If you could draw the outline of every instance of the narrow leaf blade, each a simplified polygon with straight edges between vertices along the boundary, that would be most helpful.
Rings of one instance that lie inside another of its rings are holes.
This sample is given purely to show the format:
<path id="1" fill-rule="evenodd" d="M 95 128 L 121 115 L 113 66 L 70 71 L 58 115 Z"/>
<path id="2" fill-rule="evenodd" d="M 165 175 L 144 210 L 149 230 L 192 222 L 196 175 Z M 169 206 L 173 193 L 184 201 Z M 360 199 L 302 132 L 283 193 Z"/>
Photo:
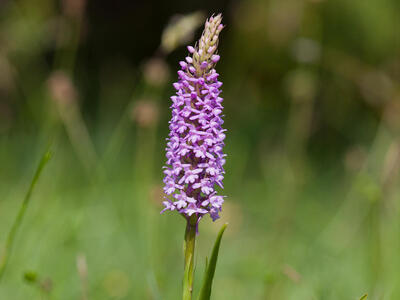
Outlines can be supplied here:
<path id="1" fill-rule="evenodd" d="M 9 257 L 11 253 L 17 231 L 21 224 L 26 210 L 31 198 L 31 195 L 38 180 L 41 174 L 43 169 L 50 159 L 51 157 L 51 153 L 48 149 L 42 157 L 36 169 L 35 173 L 31 182 L 28 190 L 21 205 L 17 215 L 11 228 L 8 234 L 7 239 L 5 243 L 4 252 L 0 260 L 0 282 L 2 278 L 9 260 Z"/>
<path id="2" fill-rule="evenodd" d="M 199 300 L 209 300 L 211 295 L 212 284 L 215 272 L 218 256 L 222 237 L 226 228 L 228 224 L 224 224 L 220 230 L 217 237 L 215 242 L 210 259 L 206 264 L 206 268 L 204 276 L 203 281 L 202 287 L 200 291 Z"/>

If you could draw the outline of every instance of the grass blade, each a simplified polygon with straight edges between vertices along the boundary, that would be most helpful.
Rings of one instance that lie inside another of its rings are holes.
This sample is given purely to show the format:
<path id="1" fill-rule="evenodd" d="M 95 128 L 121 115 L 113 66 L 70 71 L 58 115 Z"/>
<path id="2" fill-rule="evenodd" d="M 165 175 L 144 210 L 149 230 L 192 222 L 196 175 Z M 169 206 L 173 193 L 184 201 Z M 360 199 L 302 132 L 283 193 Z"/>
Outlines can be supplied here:
<path id="1" fill-rule="evenodd" d="M 31 197 L 32 193 L 37 182 L 43 169 L 51 157 L 51 152 L 47 150 L 42 157 L 31 182 L 28 190 L 23 201 L 16 217 L 10 231 L 9 231 L 6 242 L 3 255 L 0 259 L 0 282 L 5 271 L 13 245 L 14 241 L 17 231 L 21 224 Z"/>
<path id="2" fill-rule="evenodd" d="M 212 283 L 214 277 L 219 251 L 220 246 L 222 237 L 227 226 L 227 223 L 222 226 L 222 227 L 219 232 L 213 248 L 211 256 L 209 261 L 207 262 L 206 260 L 206 268 L 203 280 L 203 282 L 198 300 L 209 300 L 211 295 Z"/>

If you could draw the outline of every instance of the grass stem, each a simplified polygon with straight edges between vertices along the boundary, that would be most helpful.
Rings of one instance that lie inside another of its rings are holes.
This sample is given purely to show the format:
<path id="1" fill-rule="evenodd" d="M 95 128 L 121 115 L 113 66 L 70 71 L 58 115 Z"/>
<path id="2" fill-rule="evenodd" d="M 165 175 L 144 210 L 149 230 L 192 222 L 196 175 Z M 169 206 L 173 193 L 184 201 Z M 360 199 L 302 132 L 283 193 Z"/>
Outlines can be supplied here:
<path id="1" fill-rule="evenodd" d="M 47 151 L 42 157 L 27 192 L 12 226 L 8 234 L 5 246 L 3 255 L 0 259 L 0 281 L 1 281 L 8 263 L 16 235 L 17 231 L 21 224 L 27 208 L 33 191 L 43 169 L 51 157 L 51 151 Z"/>

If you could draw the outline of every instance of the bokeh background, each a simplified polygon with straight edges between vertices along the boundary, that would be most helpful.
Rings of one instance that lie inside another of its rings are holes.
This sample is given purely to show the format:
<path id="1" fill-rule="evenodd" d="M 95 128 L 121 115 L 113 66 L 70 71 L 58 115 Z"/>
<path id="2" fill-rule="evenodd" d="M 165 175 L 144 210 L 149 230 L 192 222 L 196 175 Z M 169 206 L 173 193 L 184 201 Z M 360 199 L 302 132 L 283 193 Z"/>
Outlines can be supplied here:
<path id="1" fill-rule="evenodd" d="M 170 115 L 169 106 L 179 61 L 188 53 L 185 47 L 199 37 L 205 17 L 222 11 L 226 27 L 221 35 L 220 50 L 221 60 L 217 67 L 223 81 L 227 161 L 224 193 L 227 197 L 221 219 L 214 223 L 208 218 L 202 221 L 197 245 L 196 290 L 218 229 L 225 222 L 230 222 L 222 244 L 214 285 L 213 299 L 333 299 L 357 299 L 366 292 L 370 299 L 400 299 L 400 190 L 399 179 L 400 151 L 400 4 L 398 0 L 266 0 L 186 1 L 2 0 L 0 4 L 0 250 L 4 247 L 7 234 L 20 206 L 41 155 L 50 143 L 53 157 L 40 179 L 18 234 L 7 271 L 0 285 L 0 299 L 180 299 L 183 266 L 182 243 L 185 224 L 183 218 L 171 213 L 160 215 L 162 196 L 162 168 Z"/>

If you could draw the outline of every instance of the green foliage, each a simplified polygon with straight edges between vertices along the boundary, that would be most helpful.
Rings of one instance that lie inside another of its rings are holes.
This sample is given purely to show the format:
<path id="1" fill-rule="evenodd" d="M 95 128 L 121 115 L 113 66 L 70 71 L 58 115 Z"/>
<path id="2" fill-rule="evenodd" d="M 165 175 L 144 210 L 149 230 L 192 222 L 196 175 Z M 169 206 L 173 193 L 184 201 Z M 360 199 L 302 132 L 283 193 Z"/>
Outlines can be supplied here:
<path id="1" fill-rule="evenodd" d="M 226 228 L 228 224 L 224 224 L 221 228 L 219 232 L 213 247 L 209 262 L 206 259 L 206 266 L 203 281 L 198 300 L 209 300 L 211 296 L 212 285 L 214 277 L 217 261 L 222 237 Z"/>
<path id="2" fill-rule="evenodd" d="M 42 157 L 38 165 L 28 190 L 22 203 L 17 215 L 11 228 L 8 234 L 5 246 L 3 255 L 0 261 L 0 282 L 7 267 L 12 250 L 17 231 L 21 225 L 23 219 L 30 200 L 32 193 L 37 182 L 40 176 L 43 169 L 50 159 L 51 157 L 51 151 L 46 151 Z"/>

